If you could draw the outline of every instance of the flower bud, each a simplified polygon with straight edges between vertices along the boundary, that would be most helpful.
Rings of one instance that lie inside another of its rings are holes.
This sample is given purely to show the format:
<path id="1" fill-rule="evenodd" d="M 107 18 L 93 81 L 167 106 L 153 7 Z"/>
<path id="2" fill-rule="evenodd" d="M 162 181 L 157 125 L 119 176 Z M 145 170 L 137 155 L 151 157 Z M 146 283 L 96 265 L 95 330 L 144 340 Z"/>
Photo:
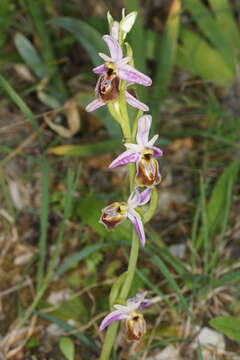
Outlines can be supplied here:
<path id="1" fill-rule="evenodd" d="M 129 31 L 130 33 L 130 31 L 136 20 L 137 13 L 138 12 L 134 11 L 125 16 L 124 12 L 123 15 L 122 20 L 120 22 L 120 28 L 122 32 L 123 30 L 124 35 L 124 39 Z"/>

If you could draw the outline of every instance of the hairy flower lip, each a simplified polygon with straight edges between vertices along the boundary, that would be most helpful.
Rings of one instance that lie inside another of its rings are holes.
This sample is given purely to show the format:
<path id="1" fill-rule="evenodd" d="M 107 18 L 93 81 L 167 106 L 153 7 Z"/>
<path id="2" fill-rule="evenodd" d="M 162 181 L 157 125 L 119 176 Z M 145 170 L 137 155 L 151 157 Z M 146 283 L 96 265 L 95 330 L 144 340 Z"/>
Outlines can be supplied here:
<path id="1" fill-rule="evenodd" d="M 137 171 L 135 181 L 138 186 L 142 186 L 151 187 L 159 184 L 161 180 L 161 176 L 159 172 L 159 168 L 158 163 L 156 159 L 162 156 L 162 150 L 154 146 L 155 141 L 157 140 L 158 136 L 156 133 L 151 140 L 148 139 L 151 125 L 152 121 L 152 117 L 149 115 L 145 115 L 139 118 L 138 125 L 138 129 L 136 137 L 136 144 L 128 143 L 124 144 L 127 150 L 118 156 L 109 166 L 110 168 L 114 168 L 118 166 L 123 165 L 130 163 L 136 163 Z"/>
<path id="2" fill-rule="evenodd" d="M 143 319 L 144 321 L 142 314 L 137 311 L 141 309 L 150 305 L 150 301 L 146 299 L 145 300 L 144 294 L 138 293 L 135 297 L 131 298 L 126 301 L 126 306 L 125 306 L 118 304 L 113 305 L 116 310 L 115 310 L 109 313 L 102 321 L 99 328 L 100 331 L 104 330 L 105 328 L 113 322 L 124 319 L 128 321 L 132 321 L 137 323 L 137 319 L 134 320 L 134 317 L 138 316 L 138 319 Z M 142 328 L 142 334 L 145 332 L 146 328 L 144 325 Z M 133 334 L 135 334 L 135 332 L 136 328 L 134 328 Z M 129 324 L 132 326 L 133 324 L 134 323 Z"/>
<path id="3" fill-rule="evenodd" d="M 109 35 L 104 35 L 103 38 L 109 48 L 110 56 L 99 52 L 100 57 L 106 62 L 93 69 L 93 72 L 100 75 L 100 79 L 103 74 L 106 74 L 109 68 L 113 69 L 116 76 L 118 76 L 120 80 L 125 80 L 129 83 L 136 83 L 145 86 L 150 86 L 152 82 L 151 78 L 144 74 L 139 71 L 127 63 L 131 60 L 130 57 L 123 57 L 122 49 L 117 40 L 113 36 Z M 149 110 L 148 106 L 140 101 L 132 94 L 125 90 L 125 98 L 128 104 L 143 111 L 147 111 Z M 86 109 L 87 113 L 93 111 L 105 105 L 107 101 L 102 97 L 96 95 L 97 98 L 87 105 Z M 118 98 L 116 95 L 112 101 L 116 101 Z"/>
<path id="4" fill-rule="evenodd" d="M 111 231 L 112 230 L 127 218 L 131 221 L 138 235 L 141 245 L 144 246 L 145 242 L 145 235 L 144 228 L 141 217 L 135 210 L 136 207 L 141 206 L 145 204 L 150 200 L 151 196 L 151 189 L 146 189 L 140 193 L 136 187 L 128 199 L 127 203 L 121 202 L 123 203 L 115 202 L 102 209 L 102 214 L 100 218 L 99 222 L 105 226 L 107 230 Z"/>

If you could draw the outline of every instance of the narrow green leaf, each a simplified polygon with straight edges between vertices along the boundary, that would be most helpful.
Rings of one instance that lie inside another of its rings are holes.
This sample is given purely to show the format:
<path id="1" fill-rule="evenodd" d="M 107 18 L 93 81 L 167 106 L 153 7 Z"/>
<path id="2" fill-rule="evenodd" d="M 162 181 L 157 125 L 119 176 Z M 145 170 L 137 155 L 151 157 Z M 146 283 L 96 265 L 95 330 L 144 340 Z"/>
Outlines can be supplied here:
<path id="1" fill-rule="evenodd" d="M 147 33 L 145 31 L 143 27 L 141 16 L 141 8 L 138 0 L 126 0 L 126 4 L 128 12 L 137 11 L 137 16 L 136 21 L 133 27 L 127 37 L 127 40 L 130 44 L 132 48 L 134 56 L 134 66 L 143 73 L 147 74 L 146 57 L 146 53 L 143 49 L 143 45 L 146 41 L 146 37 Z M 137 92 L 139 97 L 143 102 L 147 102 L 148 94 L 146 88 L 142 87 L 138 87 Z"/>
<path id="2" fill-rule="evenodd" d="M 238 173 L 239 163 L 236 161 L 230 164 L 224 171 L 222 175 L 219 178 L 212 192 L 212 194 L 207 206 L 207 216 L 208 232 L 209 242 L 213 238 L 221 227 L 225 209 L 227 203 L 228 205 L 227 199 L 229 195 L 229 189 L 228 187 L 230 183 L 231 193 L 232 193 L 237 174 Z M 203 241 L 203 226 L 202 226 L 197 240 L 196 249 L 198 250 L 201 245 L 202 245 Z"/>
<path id="3" fill-rule="evenodd" d="M 157 255 L 152 253 L 151 256 L 152 259 L 168 281 L 177 294 L 179 298 L 182 305 L 185 309 L 190 318 L 193 320 L 193 318 L 187 302 L 182 293 L 179 287 L 171 274 L 166 266 L 162 261 Z M 148 252 L 147 250 L 146 248 L 146 252 Z"/>
<path id="4" fill-rule="evenodd" d="M 47 14 L 45 10 L 45 6 L 43 1 L 24 0 L 24 3 L 31 17 L 35 30 L 37 34 L 41 40 L 40 44 L 41 54 L 48 72 L 48 76 L 51 77 L 53 83 L 55 88 L 54 95 L 63 103 L 67 98 L 67 91 L 61 77 L 58 67 L 54 52 L 53 42 L 52 41 L 49 30 L 46 20 L 47 18 Z"/>
<path id="5" fill-rule="evenodd" d="M 121 286 L 125 280 L 127 276 L 127 270 L 120 275 L 114 283 L 111 289 L 109 297 L 109 302 L 110 310 L 114 304 L 114 303 L 117 298 L 119 294 L 119 291 Z"/>
<path id="6" fill-rule="evenodd" d="M 229 86 L 233 79 L 235 75 L 235 71 L 227 64 L 220 53 L 212 47 L 201 37 L 196 33 L 185 28 L 181 30 L 180 35 L 181 44 L 179 47 L 176 61 L 178 66 L 182 67 L 186 70 L 207 80 L 213 81 L 216 85 L 223 86 Z"/>
<path id="7" fill-rule="evenodd" d="M 174 309 L 174 306 L 172 304 L 159 289 L 156 285 L 147 278 L 141 270 L 137 269 L 136 268 L 136 273 L 139 278 L 153 291 L 163 299 L 170 308 Z"/>
<path id="8" fill-rule="evenodd" d="M 137 17 L 134 25 L 131 31 L 128 35 L 133 52 L 134 56 L 134 60 L 136 68 L 137 68 L 145 73 L 146 71 L 146 62 L 145 51 L 143 51 L 143 45 L 145 42 L 145 38 L 146 34 L 143 28 L 141 17 L 141 9 L 139 4 L 139 0 L 126 0 L 126 4 L 127 6 L 128 12 L 137 11 Z M 141 41 L 136 41 L 136 39 L 140 40 Z"/>
<path id="9" fill-rule="evenodd" d="M 211 281 L 210 284 L 210 285 L 212 288 L 216 288 L 232 283 L 234 283 L 240 280 L 240 270 L 231 271 L 226 273 L 219 278 L 219 279 Z"/>
<path id="10" fill-rule="evenodd" d="M 208 264 L 210 245 L 209 237 L 208 224 L 208 218 L 206 208 L 206 204 L 205 185 L 202 176 L 200 178 L 200 192 L 201 204 L 202 224 L 203 245 L 204 253 L 203 262 L 204 260 L 204 271 L 206 275 L 208 272 Z"/>
<path id="11" fill-rule="evenodd" d="M 1 28 L 0 37 L 0 47 L 2 47 L 5 43 L 9 33 L 10 35 L 9 29 L 12 23 L 12 17 L 14 9 L 13 5 L 11 1 L 12 0 L 1 0 L 0 3 L 0 24 Z"/>
<path id="12" fill-rule="evenodd" d="M 218 24 L 224 31 L 228 36 L 229 37 L 229 41 L 232 45 L 234 49 L 234 51 L 236 50 L 238 58 L 239 60 L 240 52 L 240 34 L 238 29 L 237 24 L 235 21 L 233 13 L 233 9 L 231 8 L 229 0 L 209 0 L 210 5 L 214 12 L 216 20 Z"/>
<path id="13" fill-rule="evenodd" d="M 42 191 L 41 210 L 40 227 L 41 233 L 39 241 L 39 254 L 38 275 L 37 288 L 38 292 L 41 287 L 44 275 L 46 255 L 46 242 L 47 238 L 48 220 L 49 193 L 49 169 L 47 161 L 45 157 L 45 155 L 42 160 Z"/>
<path id="14" fill-rule="evenodd" d="M 78 216 L 80 216 L 83 222 L 88 225 L 97 233 L 101 236 L 108 239 L 108 240 L 115 241 L 119 238 L 127 239 L 131 239 L 131 233 L 129 230 L 130 222 L 127 220 L 118 226 L 115 230 L 111 232 L 107 231 L 103 225 L 99 223 L 99 220 L 101 215 L 101 211 L 107 204 L 98 198 L 94 193 L 90 193 L 85 196 L 78 199 L 76 203 L 76 209 L 75 211 Z"/>
<path id="15" fill-rule="evenodd" d="M 231 176 L 227 185 L 226 194 L 226 202 L 223 215 L 222 223 L 221 227 L 222 227 L 221 231 L 216 248 L 215 249 L 212 253 L 210 265 L 210 267 L 213 271 L 215 267 L 216 267 L 219 253 L 222 245 L 227 227 L 230 212 L 231 198 L 233 187 L 234 178 L 232 177 Z"/>
<path id="16" fill-rule="evenodd" d="M 111 245 L 104 243 L 102 244 L 97 244 L 87 248 L 77 253 L 71 257 L 62 265 L 59 268 L 55 273 L 54 276 L 59 276 L 68 270 L 74 265 L 82 260 L 86 258 L 91 254 L 100 249 L 106 248 L 106 247 Z"/>
<path id="17" fill-rule="evenodd" d="M 9 191 L 9 189 L 6 182 L 3 170 L 1 166 L 0 167 L 0 184 L 2 188 L 3 194 L 4 195 L 6 204 L 9 212 L 13 219 L 13 220 L 15 224 L 16 218 L 16 216 L 14 208 L 11 197 Z"/>
<path id="18" fill-rule="evenodd" d="M 157 60 L 158 58 L 156 77 L 154 83 L 153 93 L 155 101 L 161 99 L 165 96 L 171 77 L 173 69 L 175 62 L 179 29 L 180 19 L 181 4 L 180 0 L 174 0 L 171 7 L 166 24 L 163 35 L 161 39 L 161 47 L 157 54 Z M 158 38 L 157 48 L 159 47 L 160 39 Z"/>
<path id="19" fill-rule="evenodd" d="M 59 347 L 61 351 L 66 358 L 68 360 L 74 360 L 75 351 L 74 344 L 70 337 L 69 337 L 63 336 L 65 337 L 61 337 L 59 341 Z"/>
<path id="20" fill-rule="evenodd" d="M 76 329 L 65 322 L 47 313 L 39 312 L 41 311 L 36 311 L 33 313 L 35 313 L 39 316 L 51 322 L 56 324 L 63 329 L 68 332 L 68 331 L 72 331 L 76 330 Z M 82 342 L 87 345 L 93 348 L 93 349 L 97 349 L 96 345 L 87 337 L 85 335 L 78 332 L 76 332 L 72 335 Z"/>
<path id="21" fill-rule="evenodd" d="M 99 57 L 98 53 L 101 52 L 108 54 L 108 51 L 100 33 L 90 25 L 84 21 L 66 17 L 56 18 L 49 21 L 50 24 L 59 26 L 65 29 L 70 32 L 76 37 L 87 52 L 94 65 L 97 66 L 103 63 L 103 60 Z"/>
<path id="22" fill-rule="evenodd" d="M 115 140 L 110 140 L 102 141 L 97 143 L 85 145 L 65 145 L 52 148 L 48 150 L 48 152 L 53 154 L 62 156 L 63 155 L 83 158 L 84 157 L 95 156 L 106 153 L 109 153 L 116 150 L 120 149 L 122 145 L 122 141 L 118 139 L 113 139 Z"/>
<path id="23" fill-rule="evenodd" d="M 24 61 L 34 72 L 37 76 L 41 79 L 48 76 L 48 72 L 46 68 L 36 50 L 30 41 L 23 35 L 19 33 L 15 35 L 14 39 L 15 45 L 17 49 Z"/>
<path id="24" fill-rule="evenodd" d="M 234 53 L 232 45 L 229 40 L 225 32 L 225 29 L 222 29 L 214 18 L 211 13 L 200 0 L 191 1 L 193 0 L 183 0 L 183 3 L 186 8 L 191 14 L 193 18 L 197 23 L 200 29 L 203 33 L 210 41 L 214 45 L 218 51 L 222 56 L 226 64 L 235 75 L 235 66 Z"/>
<path id="25" fill-rule="evenodd" d="M 0 76 L 0 84 L 5 91 L 12 100 L 21 110 L 29 119 L 36 131 L 38 135 L 40 142 L 41 146 L 42 144 L 42 136 L 39 130 L 39 126 L 32 112 L 26 104 L 15 91 L 6 79 L 1 75 Z"/>
<path id="26" fill-rule="evenodd" d="M 215 317 L 210 321 L 210 325 L 230 338 L 231 339 L 240 342 L 240 319 L 234 317 L 226 316 Z"/>

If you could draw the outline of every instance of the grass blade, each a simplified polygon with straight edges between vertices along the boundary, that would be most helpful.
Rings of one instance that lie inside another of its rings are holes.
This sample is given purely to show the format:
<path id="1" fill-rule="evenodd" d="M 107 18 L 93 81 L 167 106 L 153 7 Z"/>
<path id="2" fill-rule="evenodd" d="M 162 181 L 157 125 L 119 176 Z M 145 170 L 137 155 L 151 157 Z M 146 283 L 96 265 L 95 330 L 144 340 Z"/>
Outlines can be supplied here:
<path id="1" fill-rule="evenodd" d="M 56 18 L 49 21 L 50 24 L 59 26 L 65 29 L 73 34 L 83 46 L 87 52 L 92 62 L 96 66 L 102 64 L 103 60 L 99 57 L 98 52 L 102 52 L 107 54 L 108 52 L 107 48 L 104 42 L 100 33 L 90 25 L 84 21 L 66 17 Z"/>
<path id="2" fill-rule="evenodd" d="M 188 304 L 181 291 L 179 287 L 175 281 L 173 277 L 165 265 L 162 261 L 156 254 L 152 253 L 150 253 L 150 255 L 152 259 L 165 277 L 168 281 L 178 296 L 182 305 L 185 309 L 187 313 L 193 322 L 193 317 L 189 308 Z M 146 249 L 146 252 L 149 253 L 148 249 Z"/>
<path id="3" fill-rule="evenodd" d="M 23 35 L 19 33 L 15 35 L 14 40 L 15 45 L 17 49 L 24 61 L 34 72 L 37 76 L 41 79 L 48 76 L 48 72 L 47 69 L 43 63 L 36 50 L 30 41 Z"/>
<path id="4" fill-rule="evenodd" d="M 47 313 L 44 313 L 39 311 L 35 311 L 34 313 L 47 320 L 58 325 L 59 327 L 63 328 L 67 332 L 76 330 L 75 328 L 63 321 Z M 87 345 L 96 350 L 98 349 L 94 343 L 87 337 L 85 335 L 78 332 L 76 333 L 74 333 L 73 336 L 74 336 L 83 343 Z"/>
<path id="5" fill-rule="evenodd" d="M 0 165 L 0 184 L 2 188 L 5 199 L 5 200 L 9 213 L 11 216 L 15 224 L 16 218 L 16 216 L 13 204 L 11 198 L 10 194 L 9 193 L 8 187 L 6 183 L 2 167 Z"/>
<path id="6" fill-rule="evenodd" d="M 154 85 L 153 95 L 156 102 L 162 99 L 166 94 L 171 77 L 175 61 L 176 52 L 180 21 L 181 1 L 179 0 L 174 0 L 171 7 L 167 20 L 165 29 L 161 41 L 161 49 L 157 53 L 157 59 L 158 59 L 156 76 L 155 80 Z M 158 37 L 157 41 L 160 43 L 160 39 Z"/>
<path id="7" fill-rule="evenodd" d="M 139 278 L 153 291 L 163 299 L 170 308 L 175 310 L 174 306 L 172 304 L 166 297 L 158 288 L 158 287 L 149 280 L 144 274 L 141 270 L 137 269 L 136 268 L 136 273 Z"/>
<path id="8" fill-rule="evenodd" d="M 207 218 L 208 230 L 209 242 L 215 236 L 222 225 L 222 219 L 223 219 L 226 206 L 228 197 L 228 184 L 230 183 L 231 194 L 232 194 L 234 183 L 235 183 L 239 167 L 239 164 L 236 160 L 227 167 L 219 178 L 212 192 L 211 197 L 208 203 L 207 208 Z M 203 242 L 203 234 L 204 230 L 203 225 L 200 230 L 198 238 L 196 244 L 196 251 L 202 246 Z"/>
<path id="9" fill-rule="evenodd" d="M 56 61 L 53 49 L 53 47 L 50 35 L 49 30 L 46 25 L 46 20 L 47 16 L 45 12 L 44 5 L 44 0 L 35 1 L 29 0 L 24 0 L 24 2 L 28 11 L 31 16 L 33 23 L 37 33 L 41 40 L 41 54 L 44 61 L 45 65 L 48 70 L 48 76 L 52 78 L 54 85 L 58 91 L 54 92 L 58 99 L 63 103 L 67 97 L 67 92 L 63 82 L 61 78 L 59 70 Z"/>
<path id="10" fill-rule="evenodd" d="M 60 266 L 58 270 L 55 272 L 54 277 L 60 276 L 74 265 L 87 257 L 91 254 L 100 249 L 110 246 L 110 244 L 104 243 L 102 244 L 97 244 L 87 248 L 75 254 L 70 258 L 64 264 Z"/>
<path id="11" fill-rule="evenodd" d="M 232 46 L 225 32 L 218 24 L 210 12 L 199 0 L 191 1 L 193 0 L 183 0 L 183 3 L 186 8 L 191 14 L 193 18 L 197 23 L 200 29 L 203 33 L 210 41 L 216 48 L 222 56 L 227 66 L 235 73 L 235 69 L 234 54 Z"/>
<path id="12" fill-rule="evenodd" d="M 233 177 L 231 177 L 229 183 L 227 184 L 226 197 L 226 203 L 223 216 L 222 223 L 222 228 L 218 241 L 215 251 L 212 254 L 210 264 L 210 269 L 212 270 L 216 267 L 217 263 L 218 256 L 223 242 L 225 233 L 227 228 L 228 221 L 230 212 L 231 198 L 233 187 L 233 181 L 234 181 Z"/>
<path id="13" fill-rule="evenodd" d="M 147 71 L 145 51 L 143 51 L 143 44 L 145 43 L 146 39 L 147 32 L 143 28 L 141 17 L 141 11 L 140 6 L 138 0 L 126 0 L 126 6 L 129 12 L 133 11 L 137 11 L 138 15 L 137 16 L 136 21 L 132 29 L 127 38 L 132 48 L 134 56 L 134 66 L 142 72 L 147 74 Z M 147 102 L 148 97 L 148 93 L 146 88 L 142 87 L 138 87 L 137 92 L 139 97 L 143 102 Z M 136 41 L 136 39 L 141 39 L 141 41 Z"/>
<path id="14" fill-rule="evenodd" d="M 46 159 L 44 155 L 42 162 L 42 193 L 41 208 L 40 229 L 41 229 L 40 234 L 41 232 L 39 243 L 39 262 L 38 266 L 37 285 L 37 292 L 41 288 L 42 282 L 44 276 L 44 272 L 46 253 L 46 242 L 47 238 L 48 220 L 49 195 L 49 168 Z"/>
<path id="15" fill-rule="evenodd" d="M 233 15 L 233 10 L 230 5 L 228 0 L 209 0 L 211 7 L 214 12 L 216 20 L 219 26 L 225 31 L 229 38 L 230 43 L 232 44 L 235 49 L 237 56 L 238 60 L 240 56 L 240 36 L 238 28 Z"/>
<path id="16" fill-rule="evenodd" d="M 207 80 L 212 81 L 217 85 L 222 86 L 229 86 L 233 79 L 235 75 L 235 70 L 230 67 L 224 60 L 220 52 L 218 51 L 209 44 L 200 36 L 196 33 L 185 28 L 180 31 L 180 38 L 181 44 L 179 47 L 176 61 L 178 66 L 183 67 L 187 71 L 197 75 Z"/>
<path id="17" fill-rule="evenodd" d="M 200 193 L 201 205 L 202 225 L 203 240 L 204 256 L 204 271 L 206 275 L 208 272 L 208 264 L 209 244 L 208 225 L 208 220 L 206 208 L 206 203 L 205 186 L 202 175 L 200 178 Z"/>
<path id="18" fill-rule="evenodd" d="M 56 246 L 55 251 L 51 260 L 48 271 L 45 277 L 41 287 L 37 293 L 31 305 L 29 306 L 24 315 L 17 324 L 17 328 L 20 328 L 28 319 L 36 308 L 38 304 L 45 292 L 52 277 L 57 261 L 59 253 L 60 245 L 63 238 L 65 223 L 69 215 L 71 205 L 73 196 L 78 182 L 81 167 L 79 167 L 75 180 L 74 177 L 74 173 L 69 169 L 67 180 L 67 187 L 66 200 L 63 218 L 60 227 L 58 235 L 56 242 Z"/>
<path id="19" fill-rule="evenodd" d="M 5 91 L 12 100 L 20 109 L 29 119 L 36 131 L 38 135 L 41 146 L 42 146 L 42 136 L 39 129 L 39 126 L 32 112 L 26 104 L 15 91 L 6 79 L 0 74 L 0 84 Z"/>
<path id="20" fill-rule="evenodd" d="M 116 150 L 120 149 L 122 145 L 122 141 L 118 139 L 112 139 L 114 140 L 110 140 L 102 141 L 97 143 L 85 145 L 67 145 L 59 146 L 49 149 L 48 152 L 53 154 L 56 155 L 62 156 L 63 155 L 75 157 L 84 157 L 95 156 L 106 153 L 109 153 Z"/>

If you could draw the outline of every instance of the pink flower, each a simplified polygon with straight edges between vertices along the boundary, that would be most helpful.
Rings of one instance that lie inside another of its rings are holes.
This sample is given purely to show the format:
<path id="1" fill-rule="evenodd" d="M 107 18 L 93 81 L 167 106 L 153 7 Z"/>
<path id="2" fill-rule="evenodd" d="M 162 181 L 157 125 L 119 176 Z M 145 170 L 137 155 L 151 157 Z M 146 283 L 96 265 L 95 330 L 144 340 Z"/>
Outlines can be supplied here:
<path id="1" fill-rule="evenodd" d="M 136 139 L 136 144 L 128 143 L 124 144 L 128 150 L 127 150 L 118 156 L 109 166 L 110 168 L 114 168 L 120 165 L 124 165 L 126 164 L 135 162 L 137 170 L 136 175 L 135 181 L 138 186 L 142 186 L 151 187 L 160 183 L 161 177 L 159 170 L 158 163 L 156 159 L 162 156 L 162 151 L 157 147 L 153 146 L 159 135 L 155 135 L 151 140 L 148 140 L 150 128 L 151 128 L 152 118 L 150 115 L 145 115 L 139 118 L 138 125 L 138 129 Z"/>
<path id="2" fill-rule="evenodd" d="M 131 221 L 135 228 L 139 238 L 141 245 L 144 246 L 145 242 L 145 235 L 144 228 L 140 214 L 135 210 L 136 207 L 141 206 L 145 204 L 150 200 L 151 196 L 151 189 L 146 189 L 140 193 L 136 188 L 130 196 L 127 202 L 115 202 L 102 209 L 102 214 L 99 222 L 103 224 L 109 231 L 113 230 L 113 229 L 127 218 Z"/>
<path id="3" fill-rule="evenodd" d="M 103 320 L 100 325 L 99 330 L 101 331 L 113 322 L 120 320 L 126 320 L 126 329 L 127 331 L 126 336 L 128 340 L 139 340 L 146 331 L 146 324 L 142 314 L 137 311 L 143 308 L 150 305 L 149 300 L 144 299 L 144 294 L 139 293 L 133 298 L 128 299 L 125 306 L 118 304 L 114 305 L 115 310 L 108 314 Z"/>
<path id="4" fill-rule="evenodd" d="M 125 80 L 129 83 L 136 83 L 145 86 L 150 86 L 152 82 L 151 78 L 140 72 L 127 63 L 131 60 L 130 57 L 123 57 L 122 49 L 117 40 L 112 36 L 106 34 L 103 38 L 109 48 L 110 56 L 100 53 L 99 55 L 105 62 L 105 63 L 93 69 L 93 72 L 100 75 L 95 90 L 96 99 L 87 105 L 86 111 L 90 112 L 95 110 L 109 102 L 114 102 L 119 98 L 120 92 L 120 80 Z M 126 89 L 125 94 L 126 101 L 132 106 L 144 111 L 148 111 L 148 106 L 141 102 Z"/>

